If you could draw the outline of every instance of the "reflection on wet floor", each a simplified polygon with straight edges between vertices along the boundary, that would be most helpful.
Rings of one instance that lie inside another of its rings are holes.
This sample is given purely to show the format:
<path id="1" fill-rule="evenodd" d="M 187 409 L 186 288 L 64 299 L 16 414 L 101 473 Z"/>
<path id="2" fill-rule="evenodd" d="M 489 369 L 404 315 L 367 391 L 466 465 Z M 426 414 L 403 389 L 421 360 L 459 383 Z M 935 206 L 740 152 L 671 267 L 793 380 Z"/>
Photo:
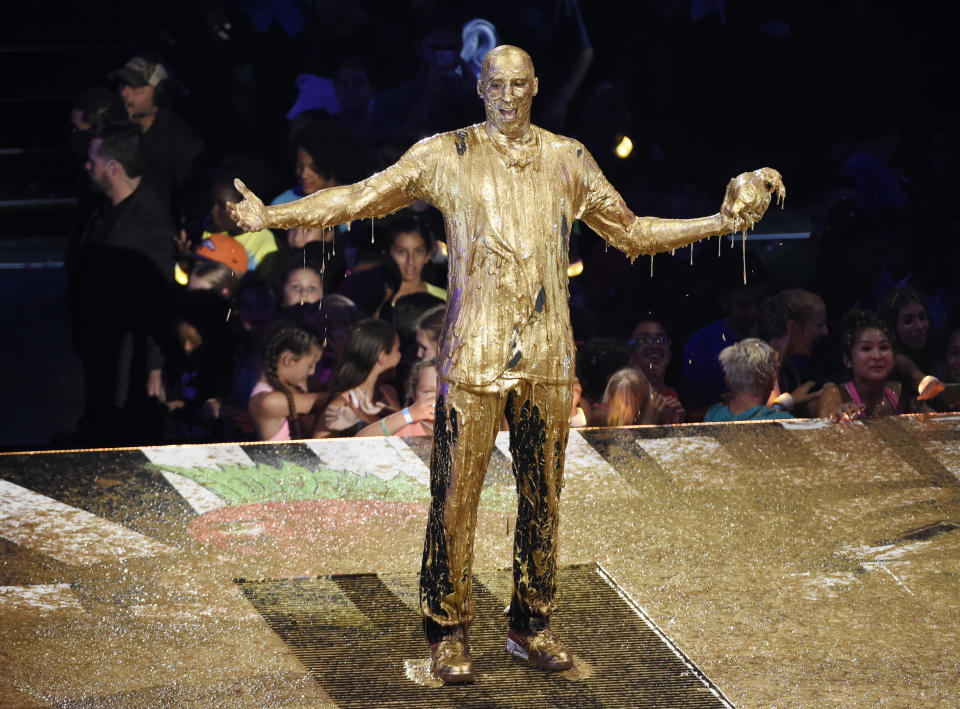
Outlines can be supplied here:
<path id="1" fill-rule="evenodd" d="M 559 569 L 560 603 L 568 610 L 552 624 L 554 630 L 576 647 L 572 669 L 548 676 L 505 652 L 506 623 L 502 611 L 511 596 L 494 594 L 493 588 L 505 589 L 513 582 L 511 569 L 480 573 L 473 580 L 478 619 L 470 629 L 470 645 L 477 681 L 471 686 L 452 687 L 438 694 L 426 660 L 418 605 L 403 602 L 417 586 L 416 575 L 387 577 L 367 574 L 238 582 L 249 600 L 339 706 L 457 707 L 480 698 L 485 706 L 519 707 L 662 706 L 682 708 L 731 706 L 702 673 L 665 638 L 603 570 L 588 564 Z M 485 582 L 492 576 L 500 577 L 488 587 Z"/>
<path id="2" fill-rule="evenodd" d="M 571 434 L 562 500 L 560 564 L 592 569 L 599 563 L 696 670 L 735 705 L 874 706 L 960 706 L 960 672 L 956 663 L 960 493 L 960 418 L 934 416 L 897 418 L 843 427 L 770 423 L 583 430 Z M 236 581 L 307 579 L 343 595 L 343 575 L 377 574 L 402 618 L 392 630 L 403 650 L 381 681 L 405 687 L 407 666 L 427 654 L 417 629 L 415 576 L 422 550 L 428 492 L 424 441 L 375 440 L 0 455 L 0 618 L 4 635 L 0 706 L 142 706 L 146 705 L 333 706 L 350 704 L 328 686 Z M 515 496 L 510 484 L 508 447 L 499 444 L 481 498 L 474 569 L 491 598 L 507 597 Z M 337 627 L 377 627 L 387 618 L 350 601 L 341 613 L 324 605 L 310 621 Z M 557 625 L 582 622 L 585 602 L 572 583 L 561 587 Z M 578 633 L 570 642 L 596 677 L 603 637 Z M 558 678 L 528 679 L 549 705 L 566 703 Z M 361 647 L 336 666 L 345 679 L 364 677 Z M 499 634 L 498 599 L 480 620 L 493 638 Z M 457 697 L 476 704 L 490 689 L 479 685 Z M 491 683 L 505 658 L 490 645 Z M 643 683 L 629 672 L 621 681 Z"/>

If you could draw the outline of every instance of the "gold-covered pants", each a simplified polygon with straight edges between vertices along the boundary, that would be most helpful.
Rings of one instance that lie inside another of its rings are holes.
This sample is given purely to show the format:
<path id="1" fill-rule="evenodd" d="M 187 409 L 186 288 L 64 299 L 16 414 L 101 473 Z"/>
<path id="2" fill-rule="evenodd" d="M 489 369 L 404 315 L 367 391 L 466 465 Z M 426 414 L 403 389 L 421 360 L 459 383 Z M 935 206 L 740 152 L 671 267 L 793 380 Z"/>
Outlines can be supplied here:
<path id="1" fill-rule="evenodd" d="M 528 630 L 531 620 L 544 622 L 555 608 L 557 539 L 559 494 L 563 483 L 563 463 L 569 429 L 572 390 L 570 384 L 543 384 L 520 380 L 504 380 L 493 390 L 481 391 L 442 381 L 437 401 L 434 440 L 431 462 L 431 501 L 420 580 L 420 600 L 428 639 L 435 641 L 444 629 L 459 625 L 469 626 L 474 616 L 471 570 L 479 497 L 501 417 L 505 416 L 509 426 L 511 451 L 518 498 L 513 560 L 514 586 L 510 609 L 510 628 Z"/>

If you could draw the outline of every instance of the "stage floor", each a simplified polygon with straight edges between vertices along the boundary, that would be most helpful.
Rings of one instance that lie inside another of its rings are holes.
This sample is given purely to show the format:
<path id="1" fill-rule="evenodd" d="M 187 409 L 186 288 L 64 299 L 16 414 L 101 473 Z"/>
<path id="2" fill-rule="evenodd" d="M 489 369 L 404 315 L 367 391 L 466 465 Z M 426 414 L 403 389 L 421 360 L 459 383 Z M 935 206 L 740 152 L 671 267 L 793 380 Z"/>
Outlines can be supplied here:
<path id="1" fill-rule="evenodd" d="M 960 706 L 960 415 L 889 419 L 843 426 L 811 421 L 579 430 L 571 433 L 562 500 L 560 564 L 602 574 L 704 685 L 715 688 L 710 701 L 741 706 Z M 345 706 L 320 669 L 311 666 L 283 626 L 269 618 L 251 587 L 308 582 L 345 599 L 323 624 L 353 628 L 372 623 L 362 604 L 344 592 L 343 574 L 390 580 L 373 584 L 415 618 L 415 574 L 419 568 L 428 494 L 428 442 L 411 438 L 329 440 L 287 444 L 228 445 L 0 455 L 0 706 Z M 506 438 L 501 436 L 489 469 L 479 514 L 475 569 L 493 609 L 507 597 L 515 503 Z M 564 705 L 565 680 L 574 694 L 578 679 L 534 675 L 526 683 L 544 682 L 542 704 Z M 584 666 L 597 666 L 603 634 L 565 636 Z M 586 614 L 581 595 L 561 589 L 560 626 Z M 460 705 L 489 705 L 482 683 L 457 689 Z M 505 672 L 494 645 L 475 661 L 478 674 Z M 405 667 L 385 667 L 382 680 L 404 689 Z M 448 689 L 428 689 L 438 704 L 449 703 Z M 494 635 L 505 618 L 484 618 Z M 415 628 L 403 640 L 418 648 Z M 593 705 L 629 704 L 597 698 Z"/>

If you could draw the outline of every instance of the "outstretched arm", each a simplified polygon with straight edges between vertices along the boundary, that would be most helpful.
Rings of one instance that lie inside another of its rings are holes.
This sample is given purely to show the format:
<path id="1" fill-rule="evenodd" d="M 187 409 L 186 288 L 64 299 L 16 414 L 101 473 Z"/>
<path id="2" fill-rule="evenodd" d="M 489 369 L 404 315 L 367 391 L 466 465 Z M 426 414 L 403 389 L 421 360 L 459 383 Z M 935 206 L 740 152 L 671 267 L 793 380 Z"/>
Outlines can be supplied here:
<path id="1" fill-rule="evenodd" d="M 429 164 L 429 139 L 416 144 L 394 165 L 358 183 L 328 188 L 290 203 L 268 206 L 239 180 L 235 180 L 235 185 L 244 199 L 238 203 L 226 203 L 231 215 L 240 227 L 250 231 L 271 228 L 289 229 L 297 226 L 323 228 L 349 223 L 354 220 L 387 215 L 409 205 L 418 195 L 424 165 Z"/>
<path id="2" fill-rule="evenodd" d="M 782 203 L 786 191 L 779 173 L 771 168 L 762 168 L 753 172 L 744 173 L 734 178 L 728 183 L 724 199 L 719 212 L 707 217 L 692 219 L 669 219 L 654 217 L 636 217 L 627 207 L 620 196 L 601 174 L 594 189 L 596 209 L 586 212 L 583 218 L 588 225 L 609 242 L 632 258 L 642 254 L 654 254 L 686 246 L 701 239 L 751 229 L 761 219 L 775 194 Z"/>

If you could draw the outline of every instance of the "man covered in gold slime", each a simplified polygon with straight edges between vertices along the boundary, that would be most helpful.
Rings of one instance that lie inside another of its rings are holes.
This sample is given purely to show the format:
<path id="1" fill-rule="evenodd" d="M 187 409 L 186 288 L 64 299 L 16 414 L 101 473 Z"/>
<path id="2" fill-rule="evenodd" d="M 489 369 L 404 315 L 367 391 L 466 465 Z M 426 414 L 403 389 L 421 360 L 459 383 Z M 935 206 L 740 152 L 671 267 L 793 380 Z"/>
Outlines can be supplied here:
<path id="1" fill-rule="evenodd" d="M 674 220 L 634 216 L 581 143 L 530 124 L 531 103 L 539 88 L 529 54 L 514 46 L 499 46 L 486 55 L 476 90 L 485 103 L 486 122 L 421 140 L 389 168 L 357 184 L 327 188 L 293 203 L 267 207 L 237 180 L 244 201 L 229 207 L 237 223 L 250 232 L 264 228 L 329 227 L 356 219 L 387 215 L 422 198 L 444 214 L 449 256 L 449 299 L 438 351 L 438 389 L 431 469 L 431 502 L 420 579 L 420 599 L 434 676 L 448 684 L 474 680 L 467 635 L 474 613 L 471 572 L 478 500 L 501 416 L 507 419 L 518 500 L 507 650 L 546 670 L 571 668 L 573 655 L 549 628 L 549 616 L 555 610 L 558 506 L 571 406 L 574 352 L 568 305 L 568 241 L 571 224 L 578 218 L 630 257 L 673 249 L 706 237 L 751 228 L 769 205 L 771 192 L 783 193 L 778 172 L 767 168 L 732 179 L 720 213 L 700 219 Z"/>

